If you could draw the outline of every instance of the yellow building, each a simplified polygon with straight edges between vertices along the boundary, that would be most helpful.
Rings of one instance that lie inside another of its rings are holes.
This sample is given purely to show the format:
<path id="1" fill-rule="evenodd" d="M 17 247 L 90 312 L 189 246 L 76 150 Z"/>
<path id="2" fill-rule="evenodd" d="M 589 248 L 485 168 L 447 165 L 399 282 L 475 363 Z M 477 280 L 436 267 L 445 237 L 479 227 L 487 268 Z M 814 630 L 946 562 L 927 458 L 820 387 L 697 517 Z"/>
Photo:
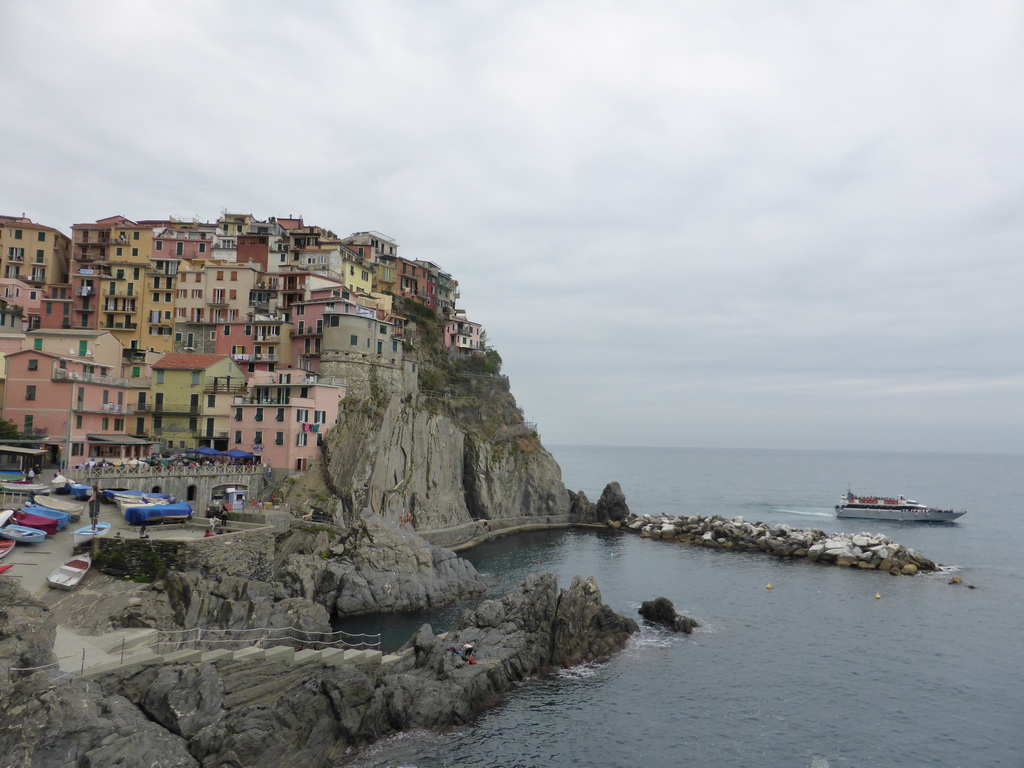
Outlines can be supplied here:
<path id="1" fill-rule="evenodd" d="M 21 280 L 26 283 L 42 286 L 66 283 L 69 265 L 71 239 L 52 227 L 35 223 L 26 217 L 0 216 L 0 276 Z"/>
<path id="2" fill-rule="evenodd" d="M 206 446 L 225 451 L 228 447 L 231 407 L 234 397 L 245 393 L 245 375 L 228 355 L 219 354 L 170 353 L 154 363 L 151 390 L 152 400 L 147 406 L 152 414 L 152 434 L 166 450 L 181 450 Z"/>

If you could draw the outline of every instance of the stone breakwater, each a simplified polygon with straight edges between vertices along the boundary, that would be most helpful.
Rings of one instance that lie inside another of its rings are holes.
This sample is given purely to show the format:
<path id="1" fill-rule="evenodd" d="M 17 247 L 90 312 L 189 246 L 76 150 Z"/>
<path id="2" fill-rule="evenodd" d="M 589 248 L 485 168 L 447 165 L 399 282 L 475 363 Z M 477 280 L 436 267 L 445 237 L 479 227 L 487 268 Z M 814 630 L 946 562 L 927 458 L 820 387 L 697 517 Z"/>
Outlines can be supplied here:
<path id="1" fill-rule="evenodd" d="M 608 522 L 611 527 L 650 538 L 673 540 L 715 549 L 766 553 L 781 558 L 805 558 L 812 562 L 841 566 L 884 571 L 899 576 L 939 570 L 938 565 L 914 550 L 905 547 L 880 534 L 862 533 L 827 533 L 818 529 L 796 529 L 784 524 L 776 525 L 745 521 L 741 516 L 731 519 L 715 516 L 708 517 L 696 515 L 677 518 L 666 516 L 632 515 L 622 520 Z"/>

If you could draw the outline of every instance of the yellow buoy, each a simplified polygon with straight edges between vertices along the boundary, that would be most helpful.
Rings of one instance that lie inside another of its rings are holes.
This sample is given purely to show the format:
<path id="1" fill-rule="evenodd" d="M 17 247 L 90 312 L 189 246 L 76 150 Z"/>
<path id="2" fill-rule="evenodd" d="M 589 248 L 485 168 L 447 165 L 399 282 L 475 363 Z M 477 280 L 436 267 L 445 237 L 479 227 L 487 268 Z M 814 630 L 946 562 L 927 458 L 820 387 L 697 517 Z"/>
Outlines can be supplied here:
<path id="1" fill-rule="evenodd" d="M 772 583 L 771 585 L 770 583 L 766 585 L 766 589 L 768 590 L 771 590 L 772 588 Z"/>
<path id="2" fill-rule="evenodd" d="M 875 598 L 876 599 L 881 599 L 881 597 L 880 593 L 876 593 Z"/>

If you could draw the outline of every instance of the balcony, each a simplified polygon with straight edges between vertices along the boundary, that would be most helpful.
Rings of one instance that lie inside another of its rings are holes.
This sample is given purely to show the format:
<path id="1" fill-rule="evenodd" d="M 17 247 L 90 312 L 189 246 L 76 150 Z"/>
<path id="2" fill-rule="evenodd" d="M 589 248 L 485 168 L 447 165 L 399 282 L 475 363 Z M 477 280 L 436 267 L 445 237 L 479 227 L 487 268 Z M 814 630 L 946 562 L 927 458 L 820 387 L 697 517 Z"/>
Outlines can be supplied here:
<path id="1" fill-rule="evenodd" d="M 206 304 L 210 306 L 227 306 L 229 303 L 227 297 L 215 295 L 207 300 Z"/>
<path id="2" fill-rule="evenodd" d="M 54 368 L 50 377 L 52 381 L 68 381 L 99 384 L 111 386 L 126 387 L 130 386 L 130 380 L 125 378 L 105 376 L 96 374 L 86 373 L 59 368 Z"/>
<path id="3" fill-rule="evenodd" d="M 147 412 L 157 415 L 179 415 L 198 416 L 202 413 L 200 406 L 194 406 L 190 404 L 143 403 L 136 406 L 136 410 L 140 412 Z"/>
<path id="4" fill-rule="evenodd" d="M 72 410 L 77 413 L 98 413 L 114 415 L 133 415 L 135 412 L 135 407 L 128 405 L 112 403 L 98 404 L 92 404 L 76 403 Z"/>

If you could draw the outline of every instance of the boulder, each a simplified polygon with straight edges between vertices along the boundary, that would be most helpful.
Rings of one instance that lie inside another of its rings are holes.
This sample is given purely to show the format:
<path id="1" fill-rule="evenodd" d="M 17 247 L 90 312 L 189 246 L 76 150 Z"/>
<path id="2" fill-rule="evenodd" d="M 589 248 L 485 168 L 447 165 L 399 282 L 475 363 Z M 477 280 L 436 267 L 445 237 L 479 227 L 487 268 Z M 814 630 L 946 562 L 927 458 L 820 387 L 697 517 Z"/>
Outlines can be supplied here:
<path id="1" fill-rule="evenodd" d="M 644 601 L 638 613 L 648 622 L 665 626 L 674 631 L 689 634 L 694 628 L 699 626 L 696 620 L 677 613 L 672 602 L 664 597 L 659 597 L 652 601 Z"/>

